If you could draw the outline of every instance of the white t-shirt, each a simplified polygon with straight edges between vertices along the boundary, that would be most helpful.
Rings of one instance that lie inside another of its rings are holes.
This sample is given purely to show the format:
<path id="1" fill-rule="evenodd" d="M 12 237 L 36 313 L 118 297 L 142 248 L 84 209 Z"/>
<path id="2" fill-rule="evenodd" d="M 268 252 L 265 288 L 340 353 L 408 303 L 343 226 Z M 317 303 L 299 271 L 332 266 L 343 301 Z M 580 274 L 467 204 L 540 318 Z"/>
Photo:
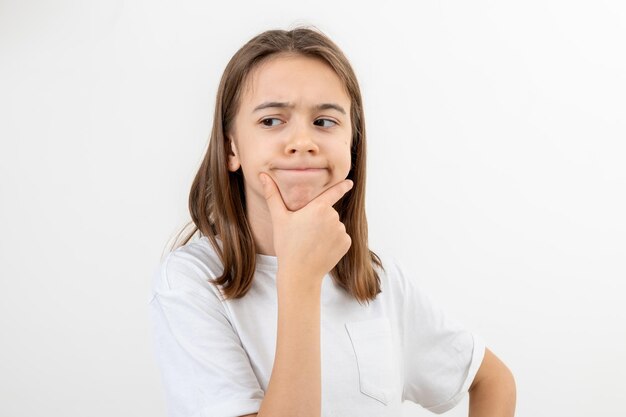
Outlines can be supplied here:
<path id="1" fill-rule="evenodd" d="M 393 257 L 375 251 L 380 257 L 386 272 L 375 266 L 381 278 L 381 293 L 368 305 L 361 305 L 334 282 L 329 274 L 324 277 L 321 294 L 321 343 L 322 417 L 396 417 L 401 415 L 401 403 L 405 400 L 414 402 L 436 413 L 442 413 L 454 407 L 465 395 L 482 361 L 485 347 L 481 339 L 447 318 L 427 297 Z M 223 268 L 208 238 L 203 236 L 168 254 L 155 272 L 150 304 L 156 359 L 161 371 L 170 417 L 234 417 L 258 412 L 271 375 L 276 345 L 277 324 L 276 257 L 256 254 L 257 269 L 249 292 L 241 299 L 225 301 L 215 286 L 207 281 L 220 275 Z"/>

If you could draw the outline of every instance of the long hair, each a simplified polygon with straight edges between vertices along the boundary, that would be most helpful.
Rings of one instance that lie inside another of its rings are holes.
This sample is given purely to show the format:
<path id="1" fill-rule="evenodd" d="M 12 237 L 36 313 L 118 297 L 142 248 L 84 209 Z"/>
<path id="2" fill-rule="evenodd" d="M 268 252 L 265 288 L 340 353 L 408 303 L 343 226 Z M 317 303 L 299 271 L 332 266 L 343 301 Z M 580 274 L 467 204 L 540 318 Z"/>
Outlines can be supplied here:
<path id="1" fill-rule="evenodd" d="M 351 168 L 347 177 L 354 182 L 352 190 L 334 205 L 353 243 L 348 251 L 329 273 L 336 283 L 362 303 L 375 299 L 380 291 L 380 278 L 372 263 L 384 269 L 380 257 L 368 248 L 368 230 L 365 209 L 366 160 L 366 139 L 364 115 L 360 88 L 350 63 L 336 44 L 316 28 L 312 29 L 300 26 L 288 31 L 282 30 L 269 30 L 255 36 L 236 52 L 227 65 L 222 76 L 217 94 L 213 124 L 208 149 L 192 184 L 189 197 L 189 209 L 193 220 L 182 228 L 170 250 L 186 244 L 198 232 L 209 239 L 224 267 L 222 274 L 211 282 L 220 286 L 225 299 L 243 297 L 251 287 L 255 270 L 256 250 L 252 232 L 246 216 L 246 203 L 244 183 L 241 169 L 231 173 L 227 168 L 230 145 L 226 137 L 241 103 L 242 91 L 251 70 L 275 54 L 284 53 L 321 58 L 331 66 L 342 81 L 351 99 L 352 140 L 351 153 Z M 178 243 L 178 237 L 193 223 L 191 231 Z"/>

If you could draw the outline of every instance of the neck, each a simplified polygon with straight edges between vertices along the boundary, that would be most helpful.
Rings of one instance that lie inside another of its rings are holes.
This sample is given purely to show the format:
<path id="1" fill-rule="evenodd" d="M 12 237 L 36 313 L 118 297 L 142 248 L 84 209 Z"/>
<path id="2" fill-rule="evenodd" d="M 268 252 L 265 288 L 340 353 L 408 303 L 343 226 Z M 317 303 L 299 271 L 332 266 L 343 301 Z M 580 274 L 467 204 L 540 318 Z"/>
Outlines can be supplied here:
<path id="1" fill-rule="evenodd" d="M 273 226 L 269 210 L 263 196 L 258 197 L 255 193 L 251 192 L 246 194 L 249 197 L 246 203 L 247 211 L 246 215 L 251 229 L 256 248 L 256 252 L 263 255 L 276 256 L 273 243 Z"/>

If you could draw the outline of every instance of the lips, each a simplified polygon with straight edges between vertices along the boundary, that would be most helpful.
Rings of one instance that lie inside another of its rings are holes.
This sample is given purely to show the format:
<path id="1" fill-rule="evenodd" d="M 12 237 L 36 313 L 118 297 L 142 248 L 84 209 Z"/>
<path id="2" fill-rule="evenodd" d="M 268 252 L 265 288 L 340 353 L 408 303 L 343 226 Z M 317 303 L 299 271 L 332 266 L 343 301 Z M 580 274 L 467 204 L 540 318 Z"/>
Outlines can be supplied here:
<path id="1" fill-rule="evenodd" d="M 324 170 L 322 169 L 324 168 L 297 168 L 293 169 L 283 169 L 281 170 L 292 171 L 303 172 L 307 172 L 311 171 L 311 172 Z"/>
<path id="2" fill-rule="evenodd" d="M 296 167 L 285 167 L 281 168 L 281 167 L 276 168 L 276 169 L 289 170 L 305 170 L 326 169 L 322 167 L 308 166 L 298 166 Z"/>
<path id="3" fill-rule="evenodd" d="M 297 169 L 283 169 L 277 168 L 278 173 L 279 172 L 283 172 L 297 174 L 317 173 L 325 171 L 325 168 L 317 168 Z"/>

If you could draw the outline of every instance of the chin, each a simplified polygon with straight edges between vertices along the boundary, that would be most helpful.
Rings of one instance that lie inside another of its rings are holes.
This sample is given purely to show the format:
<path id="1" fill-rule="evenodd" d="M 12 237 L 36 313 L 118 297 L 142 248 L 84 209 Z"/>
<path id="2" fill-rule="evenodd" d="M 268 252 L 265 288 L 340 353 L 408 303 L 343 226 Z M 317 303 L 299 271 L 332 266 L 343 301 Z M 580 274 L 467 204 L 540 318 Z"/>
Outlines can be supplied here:
<path id="1" fill-rule="evenodd" d="M 298 211 L 299 210 L 303 208 L 308 204 L 306 203 L 297 203 L 295 204 L 286 204 L 287 209 L 292 212 Z"/>
<path id="2" fill-rule="evenodd" d="M 321 194 L 322 190 L 318 189 L 314 191 L 310 189 L 308 190 L 300 190 L 296 191 L 294 190 L 288 195 L 283 195 L 283 199 L 287 208 L 291 211 L 296 211 L 306 206 L 306 205 L 320 194 Z"/>

